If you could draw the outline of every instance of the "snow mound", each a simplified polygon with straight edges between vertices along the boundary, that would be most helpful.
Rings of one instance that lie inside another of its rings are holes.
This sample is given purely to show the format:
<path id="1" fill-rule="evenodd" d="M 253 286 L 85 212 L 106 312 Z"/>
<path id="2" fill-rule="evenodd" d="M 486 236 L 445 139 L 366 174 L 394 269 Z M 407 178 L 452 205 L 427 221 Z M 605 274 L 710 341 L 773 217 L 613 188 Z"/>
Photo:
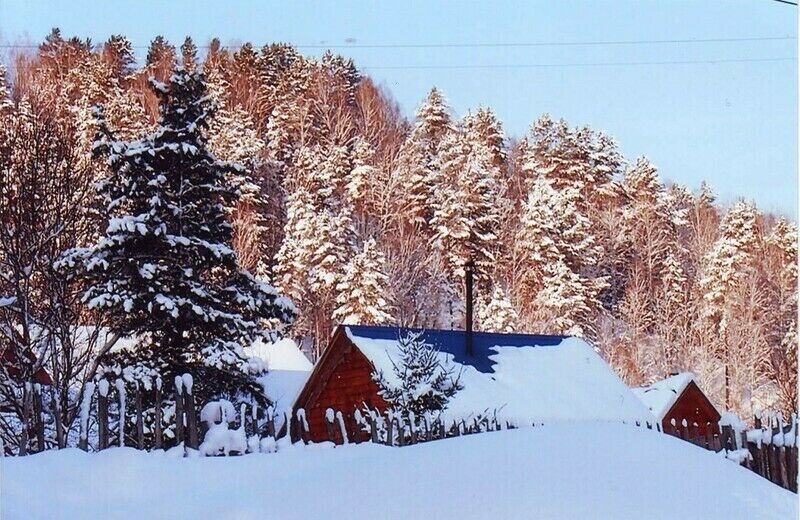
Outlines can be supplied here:
<path id="1" fill-rule="evenodd" d="M 4 520 L 68 518 L 280 518 L 284 520 L 315 518 L 351 518 L 356 511 L 386 519 L 427 518 L 463 520 L 484 518 L 609 519 L 642 519 L 713 518 L 759 520 L 798 518 L 797 496 L 718 455 L 658 432 L 623 425 L 597 424 L 585 429 L 566 424 L 465 436 L 402 448 L 365 444 L 325 449 L 297 446 L 271 454 L 256 454 L 226 458 L 173 458 L 162 453 L 142 453 L 129 448 L 115 448 L 93 455 L 74 449 L 52 451 L 23 458 L 1 458 L 3 481 L 0 515 Z"/>
<path id="2" fill-rule="evenodd" d="M 251 346 L 244 349 L 249 356 L 259 357 L 266 362 L 268 370 L 310 371 L 314 366 L 291 339 L 282 339 L 273 343 L 267 343 L 259 339 Z"/>
<path id="3" fill-rule="evenodd" d="M 244 348 L 248 355 L 258 357 L 266 362 L 268 372 L 257 379 L 264 389 L 267 396 L 273 404 L 274 415 L 278 418 L 275 425 L 279 430 L 283 424 L 283 417 L 285 413 L 291 413 L 292 407 L 297 397 L 308 379 L 313 366 L 293 340 L 283 339 L 273 343 L 266 343 L 260 340 L 256 341 L 252 346 Z"/>

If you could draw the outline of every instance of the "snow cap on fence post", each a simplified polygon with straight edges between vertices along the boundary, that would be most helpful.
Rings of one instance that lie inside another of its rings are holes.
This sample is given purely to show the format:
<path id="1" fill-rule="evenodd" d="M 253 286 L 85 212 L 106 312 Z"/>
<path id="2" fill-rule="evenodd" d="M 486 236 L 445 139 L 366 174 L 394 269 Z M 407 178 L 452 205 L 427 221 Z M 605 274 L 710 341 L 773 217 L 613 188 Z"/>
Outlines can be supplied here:
<path id="1" fill-rule="evenodd" d="M 174 380 L 175 388 L 178 394 L 182 394 L 183 392 L 183 380 L 181 376 L 177 375 Z"/>
<path id="2" fill-rule="evenodd" d="M 126 410 L 126 395 L 125 391 L 124 382 L 121 378 L 115 380 L 115 385 L 118 392 L 120 401 L 119 432 L 119 446 L 124 448 L 124 430 Z"/>
<path id="3" fill-rule="evenodd" d="M 192 393 L 193 382 L 193 378 L 191 374 L 187 373 L 186 373 L 181 376 L 183 386 L 186 390 L 186 393 L 191 395 Z"/>

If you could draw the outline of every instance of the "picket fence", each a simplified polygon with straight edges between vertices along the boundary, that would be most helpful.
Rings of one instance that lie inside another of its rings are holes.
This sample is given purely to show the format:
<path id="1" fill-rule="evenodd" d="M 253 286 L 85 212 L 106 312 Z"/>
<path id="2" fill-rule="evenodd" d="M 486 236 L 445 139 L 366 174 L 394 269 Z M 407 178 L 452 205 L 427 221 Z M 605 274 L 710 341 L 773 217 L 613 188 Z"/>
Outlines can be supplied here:
<path id="1" fill-rule="evenodd" d="M 798 427 L 796 414 L 792 414 L 790 422 L 784 424 L 783 415 L 779 414 L 769 414 L 764 425 L 760 417 L 754 417 L 754 429 L 737 431 L 730 425 L 722 425 L 716 433 L 709 422 L 702 430 L 698 424 L 685 419 L 678 421 L 673 419 L 670 426 L 664 432 L 699 446 L 715 452 L 725 452 L 726 457 L 778 485 L 797 493 L 798 487 Z M 700 432 L 705 429 L 705 436 Z"/>
<path id="2" fill-rule="evenodd" d="M 104 450 L 113 444 L 141 449 L 162 449 L 169 445 L 197 451 L 207 431 L 214 425 L 200 420 L 200 413 L 192 393 L 193 379 L 187 374 L 175 378 L 173 388 L 169 390 L 175 405 L 165 411 L 161 406 L 154 407 L 153 430 L 145 430 L 144 389 L 137 385 L 133 397 L 134 424 L 129 425 L 118 419 L 127 415 L 128 399 L 124 383 L 119 379 L 112 385 L 106 380 L 86 385 L 81 405 L 79 447 L 84 450 Z M 757 416 L 752 430 L 736 431 L 729 425 L 724 425 L 716 431 L 710 423 L 701 429 L 698 424 L 684 420 L 672 423 L 664 432 L 709 450 L 719 452 L 759 475 L 787 489 L 797 492 L 798 464 L 798 436 L 797 417 L 793 414 L 790 422 L 785 425 L 780 415 L 770 416 L 765 425 Z M 351 416 L 329 408 L 325 413 L 326 440 L 338 444 L 369 442 L 393 446 L 404 446 L 458 436 L 517 428 L 521 426 L 498 420 L 496 411 L 487 411 L 459 421 L 446 421 L 440 415 L 408 416 L 374 410 L 356 410 Z M 239 420 L 239 431 L 247 438 L 264 438 L 277 441 L 310 443 L 311 434 L 304 410 L 277 415 L 272 407 L 260 412 L 253 406 L 247 414 L 243 404 Z M 49 448 L 45 442 L 45 417 L 41 388 L 37 385 L 30 385 L 28 393 L 32 419 L 23 431 L 17 453 L 26 456 L 29 437 L 33 436 L 35 452 Z M 150 390 L 154 393 L 154 402 L 161 403 L 166 392 L 159 380 Z M 66 437 L 54 412 L 52 422 L 58 439 Z M 636 421 L 634 426 L 661 431 L 660 425 Z M 95 419 L 95 444 L 89 445 L 90 420 Z M 214 423 L 226 420 L 221 409 Z M 116 418 L 116 431 L 112 431 L 112 413 Z M 240 454 L 244 452 L 235 450 L 230 454 Z M 533 423 L 532 427 L 544 425 Z"/>

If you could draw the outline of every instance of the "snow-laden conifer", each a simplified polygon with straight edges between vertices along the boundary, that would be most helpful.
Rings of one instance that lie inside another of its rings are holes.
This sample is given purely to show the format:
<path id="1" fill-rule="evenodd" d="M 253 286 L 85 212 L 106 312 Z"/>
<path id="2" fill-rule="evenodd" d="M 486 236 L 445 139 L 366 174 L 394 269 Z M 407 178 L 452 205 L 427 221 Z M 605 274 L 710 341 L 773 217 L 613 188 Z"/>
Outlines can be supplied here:
<path id="1" fill-rule="evenodd" d="M 133 378 L 145 376 L 171 380 L 174 375 L 193 373 L 198 402 L 220 395 L 249 394 L 262 402 L 265 397 L 253 378 L 265 367 L 244 354 L 243 348 L 265 333 L 264 322 L 287 324 L 293 319 L 294 306 L 273 289 L 239 268 L 235 252 L 230 248 L 231 228 L 225 217 L 225 205 L 237 195 L 225 181 L 232 172 L 229 163 L 219 161 L 209 152 L 204 134 L 209 117 L 208 100 L 201 76 L 179 68 L 166 84 L 153 80 L 153 88 L 162 102 L 158 129 L 144 139 L 119 142 L 105 125 L 95 144 L 95 152 L 107 160 L 110 175 L 99 185 L 109 221 L 100 240 L 88 248 L 69 251 L 60 264 L 79 273 L 87 287 L 82 299 L 92 311 L 102 314 L 117 335 L 137 337 L 137 345 L 106 356 L 103 360 L 106 370 Z"/>
<path id="2" fill-rule="evenodd" d="M 480 330 L 490 332 L 512 332 L 517 329 L 519 317 L 517 312 L 509 298 L 507 293 L 500 284 L 495 284 L 489 299 L 482 300 L 477 310 L 477 314 Z"/>
<path id="3" fill-rule="evenodd" d="M 393 367 L 393 374 L 385 374 L 379 371 L 371 375 L 379 388 L 379 394 L 389 405 L 392 413 L 397 414 L 407 423 L 412 416 L 418 419 L 426 415 L 444 410 L 450 399 L 463 388 L 459 381 L 459 376 L 452 365 L 442 360 L 439 351 L 432 345 L 426 342 L 422 333 L 412 333 L 398 338 L 399 358 L 391 360 Z"/>
<path id="4" fill-rule="evenodd" d="M 339 321 L 344 324 L 384 324 L 392 321 L 388 302 L 387 287 L 388 278 L 385 272 L 385 257 L 378 248 L 374 239 L 370 239 L 365 242 L 362 250 L 355 254 L 345 267 L 344 273 L 336 287 L 339 294 L 336 301 L 338 305 L 333 315 L 334 320 Z"/>

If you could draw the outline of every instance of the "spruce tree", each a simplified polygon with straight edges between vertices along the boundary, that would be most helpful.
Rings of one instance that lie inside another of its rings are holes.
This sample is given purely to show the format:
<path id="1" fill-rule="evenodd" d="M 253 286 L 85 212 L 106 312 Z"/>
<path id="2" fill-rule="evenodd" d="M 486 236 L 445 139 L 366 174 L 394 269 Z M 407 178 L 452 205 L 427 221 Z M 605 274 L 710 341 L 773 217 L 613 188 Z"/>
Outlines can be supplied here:
<path id="1" fill-rule="evenodd" d="M 431 344 L 426 342 L 422 333 L 410 333 L 397 338 L 399 358 L 391 360 L 393 375 L 388 377 L 381 371 L 373 371 L 372 378 L 378 386 L 378 394 L 390 405 L 392 413 L 399 414 L 406 423 L 413 417 L 415 421 L 420 421 L 424 415 L 445 410 L 450 399 L 463 389 L 460 379 L 460 372 L 456 374 L 453 366 L 440 356 L 438 350 Z"/>
<path id="2" fill-rule="evenodd" d="M 253 377 L 265 369 L 259 361 L 247 357 L 242 349 L 260 336 L 267 335 L 266 322 L 280 326 L 293 320 L 294 306 L 270 287 L 239 268 L 236 254 L 230 246 L 232 233 L 223 208 L 237 195 L 225 181 L 232 173 L 230 164 L 219 161 L 208 151 L 204 134 L 209 116 L 205 86 L 200 75 L 179 68 L 167 84 L 151 81 L 162 105 L 158 129 L 147 137 L 136 141 L 118 141 L 104 124 L 95 145 L 96 154 L 106 157 L 111 175 L 99 186 L 108 213 L 108 225 L 102 238 L 91 247 L 69 251 L 61 264 L 78 270 L 87 287 L 82 299 L 90 309 L 105 316 L 113 333 L 137 339 L 136 345 L 105 356 L 102 361 L 107 372 L 150 381 L 156 376 L 167 382 L 178 374 L 189 373 L 195 378 L 195 396 L 201 402 L 222 395 L 232 399 L 243 394 L 263 403 L 266 397 Z"/>

